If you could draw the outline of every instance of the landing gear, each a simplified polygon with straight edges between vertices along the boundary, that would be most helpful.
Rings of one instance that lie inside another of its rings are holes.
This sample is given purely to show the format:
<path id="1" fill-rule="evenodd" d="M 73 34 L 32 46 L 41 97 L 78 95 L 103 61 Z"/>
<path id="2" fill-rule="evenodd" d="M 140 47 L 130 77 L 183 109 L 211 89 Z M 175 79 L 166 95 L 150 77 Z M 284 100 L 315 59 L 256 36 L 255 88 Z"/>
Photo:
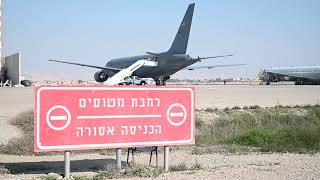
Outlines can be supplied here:
<path id="1" fill-rule="evenodd" d="M 299 80 L 295 82 L 295 85 L 306 85 L 307 83 L 305 81 Z"/>
<path id="2" fill-rule="evenodd" d="M 160 79 L 156 80 L 155 79 L 156 85 L 157 86 L 165 86 L 166 84 L 166 82 L 162 80 L 158 80 Z"/>
<path id="3" fill-rule="evenodd" d="M 270 82 L 266 82 L 266 85 L 270 85 Z"/>
<path id="4" fill-rule="evenodd" d="M 166 84 L 166 80 L 170 79 L 170 76 L 163 76 L 159 78 L 154 78 L 155 82 L 156 82 L 156 86 L 165 86 Z"/>
<path id="5" fill-rule="evenodd" d="M 161 81 L 158 79 L 156 79 L 155 82 L 156 82 L 156 86 L 161 86 Z"/>

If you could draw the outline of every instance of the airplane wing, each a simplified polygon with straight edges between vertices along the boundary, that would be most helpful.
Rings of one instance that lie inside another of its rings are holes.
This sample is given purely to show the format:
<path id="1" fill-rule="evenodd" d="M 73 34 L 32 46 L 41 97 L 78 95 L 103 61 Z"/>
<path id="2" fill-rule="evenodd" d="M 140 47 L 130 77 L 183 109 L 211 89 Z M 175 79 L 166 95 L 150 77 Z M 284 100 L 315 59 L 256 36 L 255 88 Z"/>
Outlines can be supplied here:
<path id="1" fill-rule="evenodd" d="M 86 64 L 76 63 L 72 62 L 62 61 L 57 60 L 49 59 L 49 61 L 55 62 L 68 64 L 81 66 L 94 68 L 98 69 L 111 70 L 117 71 L 121 71 L 123 69 L 110 67 L 102 66 L 88 65 Z"/>
<path id="2" fill-rule="evenodd" d="M 206 66 L 193 66 L 185 68 L 184 70 L 189 70 L 204 69 L 210 69 L 220 67 L 228 67 L 235 66 L 239 66 L 248 65 L 246 64 L 231 64 L 229 65 L 220 65 Z"/>

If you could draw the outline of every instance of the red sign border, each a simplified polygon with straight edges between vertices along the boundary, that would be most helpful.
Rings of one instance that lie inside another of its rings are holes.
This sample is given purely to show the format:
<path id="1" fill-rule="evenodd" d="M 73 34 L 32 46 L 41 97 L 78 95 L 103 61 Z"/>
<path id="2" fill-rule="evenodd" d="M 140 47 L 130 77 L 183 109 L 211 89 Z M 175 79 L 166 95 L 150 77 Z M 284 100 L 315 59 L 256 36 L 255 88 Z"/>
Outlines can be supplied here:
<path id="1" fill-rule="evenodd" d="M 156 146 L 179 145 L 186 145 L 195 143 L 195 98 L 194 87 L 174 87 L 176 86 L 171 87 L 165 86 L 167 87 L 123 87 L 115 86 L 111 87 L 99 86 L 39 86 L 35 88 L 35 94 L 34 130 L 34 140 L 35 150 L 37 146 L 38 152 L 51 151 L 76 150 L 102 149 L 121 148 L 133 147 Z M 141 142 L 119 143 L 93 144 L 71 145 L 46 146 L 42 146 L 40 140 L 40 93 L 44 90 L 142 90 L 165 91 L 171 90 L 186 91 L 190 91 L 191 99 L 191 113 L 190 111 L 191 117 L 191 134 L 190 139 L 186 140 L 163 141 Z"/>

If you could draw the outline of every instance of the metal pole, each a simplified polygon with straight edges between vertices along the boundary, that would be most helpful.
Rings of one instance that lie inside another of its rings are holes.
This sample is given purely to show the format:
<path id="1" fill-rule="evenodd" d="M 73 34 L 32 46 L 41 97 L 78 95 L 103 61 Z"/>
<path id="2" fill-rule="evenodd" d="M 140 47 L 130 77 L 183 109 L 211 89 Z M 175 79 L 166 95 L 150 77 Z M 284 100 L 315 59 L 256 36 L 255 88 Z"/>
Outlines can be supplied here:
<path id="1" fill-rule="evenodd" d="M 156 167 L 158 167 L 158 147 L 156 147 Z"/>
<path id="2" fill-rule="evenodd" d="M 120 173 L 121 169 L 121 148 L 117 148 L 116 150 L 116 154 L 117 168 Z"/>
<path id="3" fill-rule="evenodd" d="M 168 172 L 169 170 L 169 146 L 164 146 L 164 168 L 165 172 Z"/>
<path id="4" fill-rule="evenodd" d="M 64 154 L 65 168 L 65 178 L 69 178 L 70 176 L 70 151 L 65 151 Z"/>

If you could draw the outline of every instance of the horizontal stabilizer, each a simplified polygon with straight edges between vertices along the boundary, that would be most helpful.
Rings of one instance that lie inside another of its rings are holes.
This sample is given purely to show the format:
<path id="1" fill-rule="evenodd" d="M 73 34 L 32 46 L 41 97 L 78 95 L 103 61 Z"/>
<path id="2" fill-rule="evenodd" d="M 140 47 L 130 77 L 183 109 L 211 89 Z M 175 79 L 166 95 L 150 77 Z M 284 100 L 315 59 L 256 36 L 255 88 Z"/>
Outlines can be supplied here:
<path id="1" fill-rule="evenodd" d="M 222 55 L 218 56 L 204 57 L 198 57 L 197 59 L 200 61 L 206 59 L 220 58 L 225 57 L 233 56 L 233 54 L 229 54 L 231 55 Z"/>
<path id="2" fill-rule="evenodd" d="M 207 66 L 203 66 L 189 67 L 188 67 L 183 70 L 189 70 L 204 69 L 209 69 L 221 67 L 225 67 L 238 66 L 243 66 L 248 64 L 231 64 L 229 65 L 219 65 Z"/>

